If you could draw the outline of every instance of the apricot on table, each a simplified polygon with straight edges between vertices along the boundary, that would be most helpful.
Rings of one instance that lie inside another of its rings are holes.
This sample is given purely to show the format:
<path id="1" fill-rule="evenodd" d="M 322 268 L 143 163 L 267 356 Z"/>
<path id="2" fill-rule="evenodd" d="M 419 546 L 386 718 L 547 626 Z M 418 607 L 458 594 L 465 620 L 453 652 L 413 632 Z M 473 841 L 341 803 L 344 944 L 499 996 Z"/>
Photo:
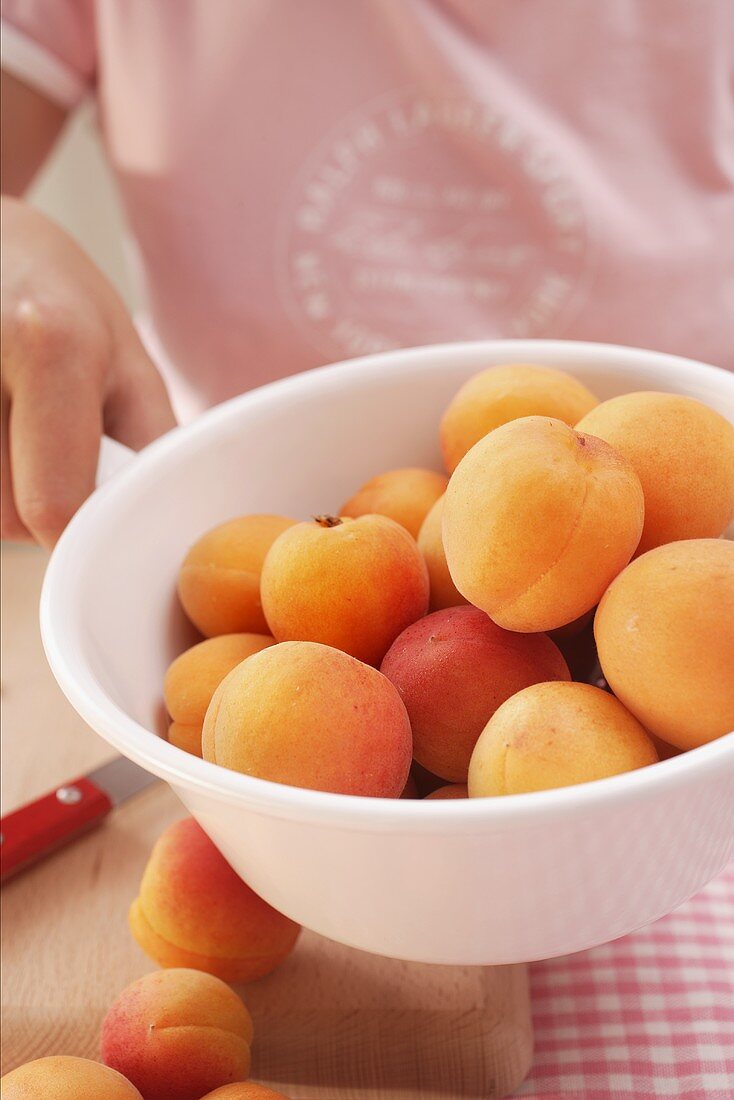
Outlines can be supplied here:
<path id="1" fill-rule="evenodd" d="M 198 970 L 178 968 L 157 971 L 142 977 L 123 990 L 106 1015 L 102 1026 L 101 1049 L 104 1062 L 124 1075 L 140 1090 L 146 1100 L 197 1100 L 206 1093 L 222 1085 L 248 1078 L 251 1061 L 250 1049 L 253 1033 L 251 1017 L 241 999 L 222 980 Z"/>
<path id="2" fill-rule="evenodd" d="M 290 1100 L 284 1094 L 252 1081 L 247 1081 L 224 1086 L 206 1095 L 202 1100 Z"/>
<path id="3" fill-rule="evenodd" d="M 187 818 L 172 825 L 161 835 L 154 846 L 143 875 L 138 898 L 132 904 L 129 915 L 130 928 L 139 945 L 160 967 L 186 967 L 205 971 L 227 982 L 248 982 L 264 976 L 276 968 L 292 951 L 301 927 L 273 908 L 253 891 L 234 871 L 194 818 Z"/>
<path id="4" fill-rule="evenodd" d="M 611 689 L 646 728 L 664 741 L 682 750 L 692 749 L 734 730 L 734 543 L 723 539 L 680 540 L 656 548 L 635 559 L 613 582 L 598 607 L 594 628 L 600 663 Z"/>
<path id="5" fill-rule="evenodd" d="M 430 509 L 444 492 L 449 479 L 443 474 L 424 468 L 411 467 L 392 470 L 376 476 L 364 484 L 340 509 L 340 515 L 355 518 L 368 514 L 377 514 L 387 516 L 404 526 L 415 539 Z"/>
<path id="6" fill-rule="evenodd" d="M 369 664 L 378 664 L 398 633 L 428 611 L 429 583 L 426 565 L 416 543 L 403 526 L 384 516 L 366 515 L 356 519 L 321 516 L 288 529 L 274 542 L 263 566 L 261 585 L 262 605 L 271 632 L 278 641 L 294 640 L 319 642 L 341 650 Z"/>
<path id="7" fill-rule="evenodd" d="M 575 682 L 537 683 L 517 693 L 499 707 L 478 739 L 469 767 L 468 786 L 470 798 L 524 793 L 579 784 L 611 776 L 655 763 L 658 758 L 654 745 L 643 727 L 615 697 L 596 687 Z"/>
<path id="8" fill-rule="evenodd" d="M 572 427 L 597 404 L 597 398 L 576 378 L 558 369 L 534 364 L 513 364 L 490 367 L 471 377 L 459 390 L 444 413 L 440 426 L 440 441 L 446 468 L 451 474 L 462 458 L 477 442 L 502 424 L 528 416 L 539 415 L 560 420 Z"/>
<path id="9" fill-rule="evenodd" d="M 258 652 L 233 670 L 216 691 L 204 722 L 203 751 L 204 759 L 249 775 L 302 788 L 375 797 L 399 798 L 408 779 L 412 753 L 412 735 L 406 709 L 395 687 L 379 671 L 332 647 L 313 642 L 284 642 Z"/>
<path id="10" fill-rule="evenodd" d="M 185 613 L 201 633 L 207 637 L 223 634 L 250 632 L 264 634 L 268 632 L 260 600 L 260 576 L 264 559 L 274 540 L 297 521 L 279 515 L 255 514 L 232 519 L 210 530 L 195 542 L 184 558 L 178 577 L 178 594 Z"/>
<path id="11" fill-rule="evenodd" d="M 452 580 L 447 564 L 442 535 L 442 523 L 444 504 L 443 494 L 436 502 L 428 513 L 420 529 L 418 536 L 418 545 L 424 557 L 428 571 L 430 584 L 430 610 L 434 611 L 455 606 L 463 605 L 468 602 L 459 592 Z"/>
<path id="12" fill-rule="evenodd" d="M 102 1064 L 85 1058 L 66 1056 L 50 1056 L 37 1059 L 18 1067 L 3 1076 L 0 1082 L 0 1092 L 3 1100 L 143 1100 L 138 1089 L 117 1071 Z"/>
<path id="13" fill-rule="evenodd" d="M 425 796 L 425 800 L 444 800 L 463 799 L 468 798 L 468 788 L 466 784 L 450 784 L 438 788 Z"/>
<path id="14" fill-rule="evenodd" d="M 228 672 L 247 657 L 274 643 L 270 635 L 240 633 L 221 635 L 206 639 L 190 648 L 176 658 L 168 668 L 164 681 L 164 696 L 167 709 L 173 721 L 169 729 L 169 741 L 201 757 L 201 730 L 205 714 L 214 692 Z"/>
<path id="15" fill-rule="evenodd" d="M 703 403 L 690 397 L 670 393 L 634 392 L 605 401 L 590 411 L 577 425 L 577 430 L 597 436 L 610 444 L 632 464 L 641 482 L 645 499 L 645 521 L 637 554 L 675 540 L 720 537 L 734 517 L 734 427 L 721 415 Z"/>
<path id="16" fill-rule="evenodd" d="M 557 679 L 571 679 L 566 664 L 554 643 L 544 634 L 516 634 L 498 627 L 483 611 L 465 605 L 434 612 L 406 629 L 395 641 L 382 662 L 381 670 L 394 684 L 405 704 L 413 733 L 413 753 L 416 760 L 434 774 L 454 783 L 466 782 L 471 755 L 479 736 L 497 707 L 512 695 L 530 684 Z"/>
<path id="17" fill-rule="evenodd" d="M 458 589 L 471 603 L 485 611 L 496 623 L 510 630 L 528 632 L 552 630 L 570 623 L 595 606 L 612 580 L 630 560 L 638 544 L 644 517 L 644 500 L 641 485 L 630 463 L 604 441 L 579 433 L 558 420 L 535 416 L 512 421 L 496 429 L 472 448 L 454 472 L 444 499 L 443 538 L 450 574 Z"/>

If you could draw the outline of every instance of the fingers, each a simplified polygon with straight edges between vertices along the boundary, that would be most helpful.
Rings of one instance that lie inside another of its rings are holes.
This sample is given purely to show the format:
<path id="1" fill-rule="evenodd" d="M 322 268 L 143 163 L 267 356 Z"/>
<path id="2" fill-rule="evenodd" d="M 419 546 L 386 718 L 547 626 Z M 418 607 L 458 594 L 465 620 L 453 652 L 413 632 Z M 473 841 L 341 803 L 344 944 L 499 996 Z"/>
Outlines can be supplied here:
<path id="1" fill-rule="evenodd" d="M 0 464 L 0 534 L 3 539 L 18 541 L 32 541 L 32 537 L 21 521 L 15 506 L 12 484 L 12 476 L 9 449 L 9 424 L 10 402 L 8 397 L 4 391 L 0 395 L 0 417 L 1 421 L 0 442 L 1 451 Z"/>
<path id="2" fill-rule="evenodd" d="M 113 384 L 107 395 L 104 412 L 104 428 L 109 437 L 138 450 L 177 425 L 164 382 L 145 350 L 137 334 L 131 327 L 118 350 Z"/>
<path id="3" fill-rule="evenodd" d="M 32 350 L 32 358 L 15 375 L 12 388 L 8 432 L 15 512 L 24 528 L 43 546 L 52 547 L 69 520 L 94 487 L 102 427 L 102 372 L 97 361 L 99 350 L 83 341 L 63 338 L 39 342 Z"/>

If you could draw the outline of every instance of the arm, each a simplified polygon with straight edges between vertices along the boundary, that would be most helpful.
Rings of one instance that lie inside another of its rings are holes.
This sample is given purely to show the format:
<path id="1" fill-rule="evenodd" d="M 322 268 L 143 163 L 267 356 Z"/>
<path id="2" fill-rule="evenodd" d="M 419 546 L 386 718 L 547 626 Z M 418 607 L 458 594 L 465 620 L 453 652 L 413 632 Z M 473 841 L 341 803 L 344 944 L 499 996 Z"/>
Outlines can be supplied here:
<path id="1" fill-rule="evenodd" d="M 22 193 L 52 146 L 65 120 L 65 110 L 3 73 L 3 182 L 9 194 L 2 199 L 2 399 L 2 538 L 32 538 L 51 547 L 74 512 L 93 488 L 102 432 L 137 449 L 175 424 L 163 382 L 144 350 L 121 299 L 107 279 L 66 233 L 35 209 L 12 196 Z"/>

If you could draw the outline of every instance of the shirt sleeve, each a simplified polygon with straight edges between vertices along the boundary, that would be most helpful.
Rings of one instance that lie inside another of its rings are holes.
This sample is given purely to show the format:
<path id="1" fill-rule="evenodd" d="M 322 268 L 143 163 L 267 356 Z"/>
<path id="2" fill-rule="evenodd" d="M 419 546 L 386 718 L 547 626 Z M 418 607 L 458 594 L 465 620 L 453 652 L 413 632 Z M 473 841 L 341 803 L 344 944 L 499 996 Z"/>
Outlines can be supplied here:
<path id="1" fill-rule="evenodd" d="M 67 109 L 76 106 L 94 86 L 97 60 L 94 9 L 94 0 L 2 0 L 0 7 L 2 21 L 0 37 L 3 69 Z"/>

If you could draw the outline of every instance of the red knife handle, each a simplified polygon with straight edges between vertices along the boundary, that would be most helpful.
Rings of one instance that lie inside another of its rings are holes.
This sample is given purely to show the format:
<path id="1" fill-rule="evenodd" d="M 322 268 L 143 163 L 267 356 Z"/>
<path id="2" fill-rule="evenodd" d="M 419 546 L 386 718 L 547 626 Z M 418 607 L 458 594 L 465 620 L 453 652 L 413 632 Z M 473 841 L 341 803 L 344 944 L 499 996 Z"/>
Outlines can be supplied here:
<path id="1" fill-rule="evenodd" d="M 106 793 L 85 777 L 81 777 L 4 816 L 0 822 L 1 841 L 0 846 L 0 880 L 4 881 L 22 869 L 31 865 L 99 823 L 112 810 L 112 802 Z"/>

